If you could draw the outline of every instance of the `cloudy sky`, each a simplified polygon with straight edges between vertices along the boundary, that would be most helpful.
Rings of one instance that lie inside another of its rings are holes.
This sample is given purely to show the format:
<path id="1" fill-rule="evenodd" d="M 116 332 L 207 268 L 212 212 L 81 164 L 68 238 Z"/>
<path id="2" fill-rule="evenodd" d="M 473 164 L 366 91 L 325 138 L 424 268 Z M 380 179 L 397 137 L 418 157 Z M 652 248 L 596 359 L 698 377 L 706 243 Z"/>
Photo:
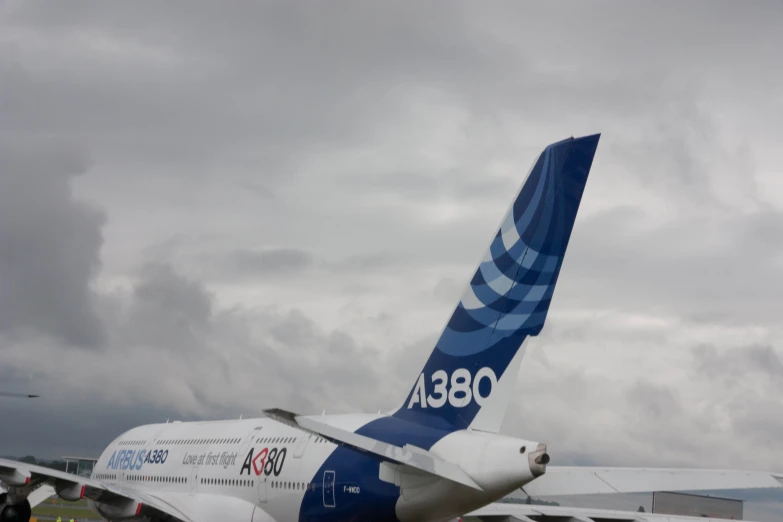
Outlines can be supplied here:
<path id="1" fill-rule="evenodd" d="M 782 5 L 778 2 L 566 3 L 480 2 L 265 2 L 42 2 L 0 1 L 0 382 L 4 391 L 41 393 L 34 402 L 0 397 L 0 455 L 95 455 L 120 432 L 138 423 L 255 415 L 273 405 L 307 413 L 388 410 L 407 393 L 532 160 L 547 143 L 573 135 L 603 133 L 545 331 L 530 344 L 503 431 L 547 442 L 555 463 L 783 469 L 783 311 L 783 129 Z"/>

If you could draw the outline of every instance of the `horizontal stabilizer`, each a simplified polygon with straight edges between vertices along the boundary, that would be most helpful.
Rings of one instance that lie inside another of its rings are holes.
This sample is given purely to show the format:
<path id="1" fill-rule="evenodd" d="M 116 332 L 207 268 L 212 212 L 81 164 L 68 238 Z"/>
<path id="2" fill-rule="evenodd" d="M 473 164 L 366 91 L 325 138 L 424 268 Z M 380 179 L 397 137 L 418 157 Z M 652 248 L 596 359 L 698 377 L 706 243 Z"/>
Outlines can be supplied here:
<path id="1" fill-rule="evenodd" d="M 480 491 L 481 487 L 457 465 L 443 460 L 439 457 L 423 449 L 407 444 L 401 447 L 390 444 L 368 437 L 334 427 L 288 411 L 279 409 L 262 410 L 264 414 L 273 419 L 288 425 L 322 437 L 336 444 L 348 446 L 357 450 L 374 454 L 385 460 L 409 466 Z"/>
<path id="2" fill-rule="evenodd" d="M 783 487 L 783 474 L 763 472 L 727 470 L 689 469 L 566 467 L 547 466 L 547 473 L 524 486 L 523 491 L 530 496 L 545 496 L 648 492 L 661 490 L 672 491 L 688 491 L 734 489 L 776 488 Z"/>

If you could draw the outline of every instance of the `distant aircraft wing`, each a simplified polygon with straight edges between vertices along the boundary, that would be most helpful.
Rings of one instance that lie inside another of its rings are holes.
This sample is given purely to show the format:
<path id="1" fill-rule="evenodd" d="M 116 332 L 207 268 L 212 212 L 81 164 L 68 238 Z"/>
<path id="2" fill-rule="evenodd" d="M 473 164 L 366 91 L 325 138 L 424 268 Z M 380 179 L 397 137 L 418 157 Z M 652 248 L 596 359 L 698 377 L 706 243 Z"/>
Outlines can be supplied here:
<path id="1" fill-rule="evenodd" d="M 657 514 L 638 512 L 583 508 L 503 503 L 495 503 L 462 516 L 462 522 L 471 522 L 477 520 L 484 522 L 535 522 L 543 520 L 585 522 L 725 522 L 725 519 Z"/>
<path id="2" fill-rule="evenodd" d="M 523 487 L 524 492 L 532 496 L 578 495 L 587 494 L 648 492 L 660 490 L 675 491 L 685 491 L 735 489 L 775 488 L 783 487 L 783 474 L 764 472 L 725 470 L 690 469 L 637 468 L 587 467 L 567 467 L 547 466 L 546 473 Z"/>
<path id="3" fill-rule="evenodd" d="M 21 398 L 39 398 L 40 396 L 38 395 L 21 393 L 0 391 L 0 397 Z"/>
<path id="4" fill-rule="evenodd" d="M 116 518 L 127 518 L 133 516 L 147 516 L 154 519 L 165 515 L 181 522 L 198 522 L 163 500 L 148 493 L 104 483 L 100 481 L 40 466 L 0 458 L 0 480 L 9 491 L 15 488 L 29 488 L 33 491 L 27 497 L 33 507 L 55 493 L 60 494 L 67 492 L 71 498 L 86 498 L 99 503 L 108 510 L 116 514 Z"/>
<path id="5" fill-rule="evenodd" d="M 319 436 L 337 444 L 348 446 L 360 451 L 374 454 L 385 460 L 405 465 L 448 480 L 482 491 L 481 487 L 466 473 L 458 465 L 446 461 L 424 449 L 406 444 L 402 447 L 386 443 L 376 439 L 337 428 L 294 413 L 279 409 L 263 410 L 264 414 L 277 421 Z"/>

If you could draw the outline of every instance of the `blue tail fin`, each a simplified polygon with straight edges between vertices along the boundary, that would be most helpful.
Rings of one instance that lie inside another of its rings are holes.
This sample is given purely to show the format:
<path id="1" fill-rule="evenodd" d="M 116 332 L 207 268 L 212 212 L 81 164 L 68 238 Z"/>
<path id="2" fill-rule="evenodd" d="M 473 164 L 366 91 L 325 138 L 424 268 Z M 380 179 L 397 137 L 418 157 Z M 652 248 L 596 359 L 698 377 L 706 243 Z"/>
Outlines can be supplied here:
<path id="1" fill-rule="evenodd" d="M 505 412 L 522 357 L 520 348 L 527 337 L 538 335 L 544 324 L 600 135 L 571 138 L 550 145 L 541 153 L 511 206 L 501 226 L 446 326 L 423 370 L 403 404 L 394 416 L 419 423 L 450 430 L 467 428 L 497 430 Z M 483 408 L 481 422 L 476 419 Z"/>

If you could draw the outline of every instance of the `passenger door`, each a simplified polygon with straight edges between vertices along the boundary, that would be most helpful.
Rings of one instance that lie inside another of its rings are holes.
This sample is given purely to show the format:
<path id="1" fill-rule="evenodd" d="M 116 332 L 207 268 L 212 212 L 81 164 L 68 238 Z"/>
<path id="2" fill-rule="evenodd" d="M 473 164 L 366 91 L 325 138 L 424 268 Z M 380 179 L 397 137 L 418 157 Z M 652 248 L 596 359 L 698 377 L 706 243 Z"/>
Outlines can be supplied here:
<path id="1" fill-rule="evenodd" d="M 335 507 L 335 471 L 325 471 L 323 478 L 323 503 L 324 507 Z"/>
<path id="2" fill-rule="evenodd" d="M 256 427 L 246 436 L 243 442 L 240 450 L 239 455 L 243 458 L 247 455 L 249 447 L 253 444 L 256 437 L 260 437 L 263 427 Z"/>
<path id="3" fill-rule="evenodd" d="M 199 478 L 198 470 L 198 466 L 193 466 L 191 471 L 190 488 L 190 493 L 193 494 L 195 493 L 197 485 Z"/>
<path id="4" fill-rule="evenodd" d="M 298 459 L 302 457 L 305 451 L 305 449 L 309 441 L 312 437 L 312 435 L 305 436 L 304 433 L 299 437 L 294 452 L 294 458 Z"/>
<path id="5" fill-rule="evenodd" d="M 258 476 L 258 497 L 259 503 L 264 504 L 267 502 L 267 477 L 263 474 L 260 476 Z"/>

